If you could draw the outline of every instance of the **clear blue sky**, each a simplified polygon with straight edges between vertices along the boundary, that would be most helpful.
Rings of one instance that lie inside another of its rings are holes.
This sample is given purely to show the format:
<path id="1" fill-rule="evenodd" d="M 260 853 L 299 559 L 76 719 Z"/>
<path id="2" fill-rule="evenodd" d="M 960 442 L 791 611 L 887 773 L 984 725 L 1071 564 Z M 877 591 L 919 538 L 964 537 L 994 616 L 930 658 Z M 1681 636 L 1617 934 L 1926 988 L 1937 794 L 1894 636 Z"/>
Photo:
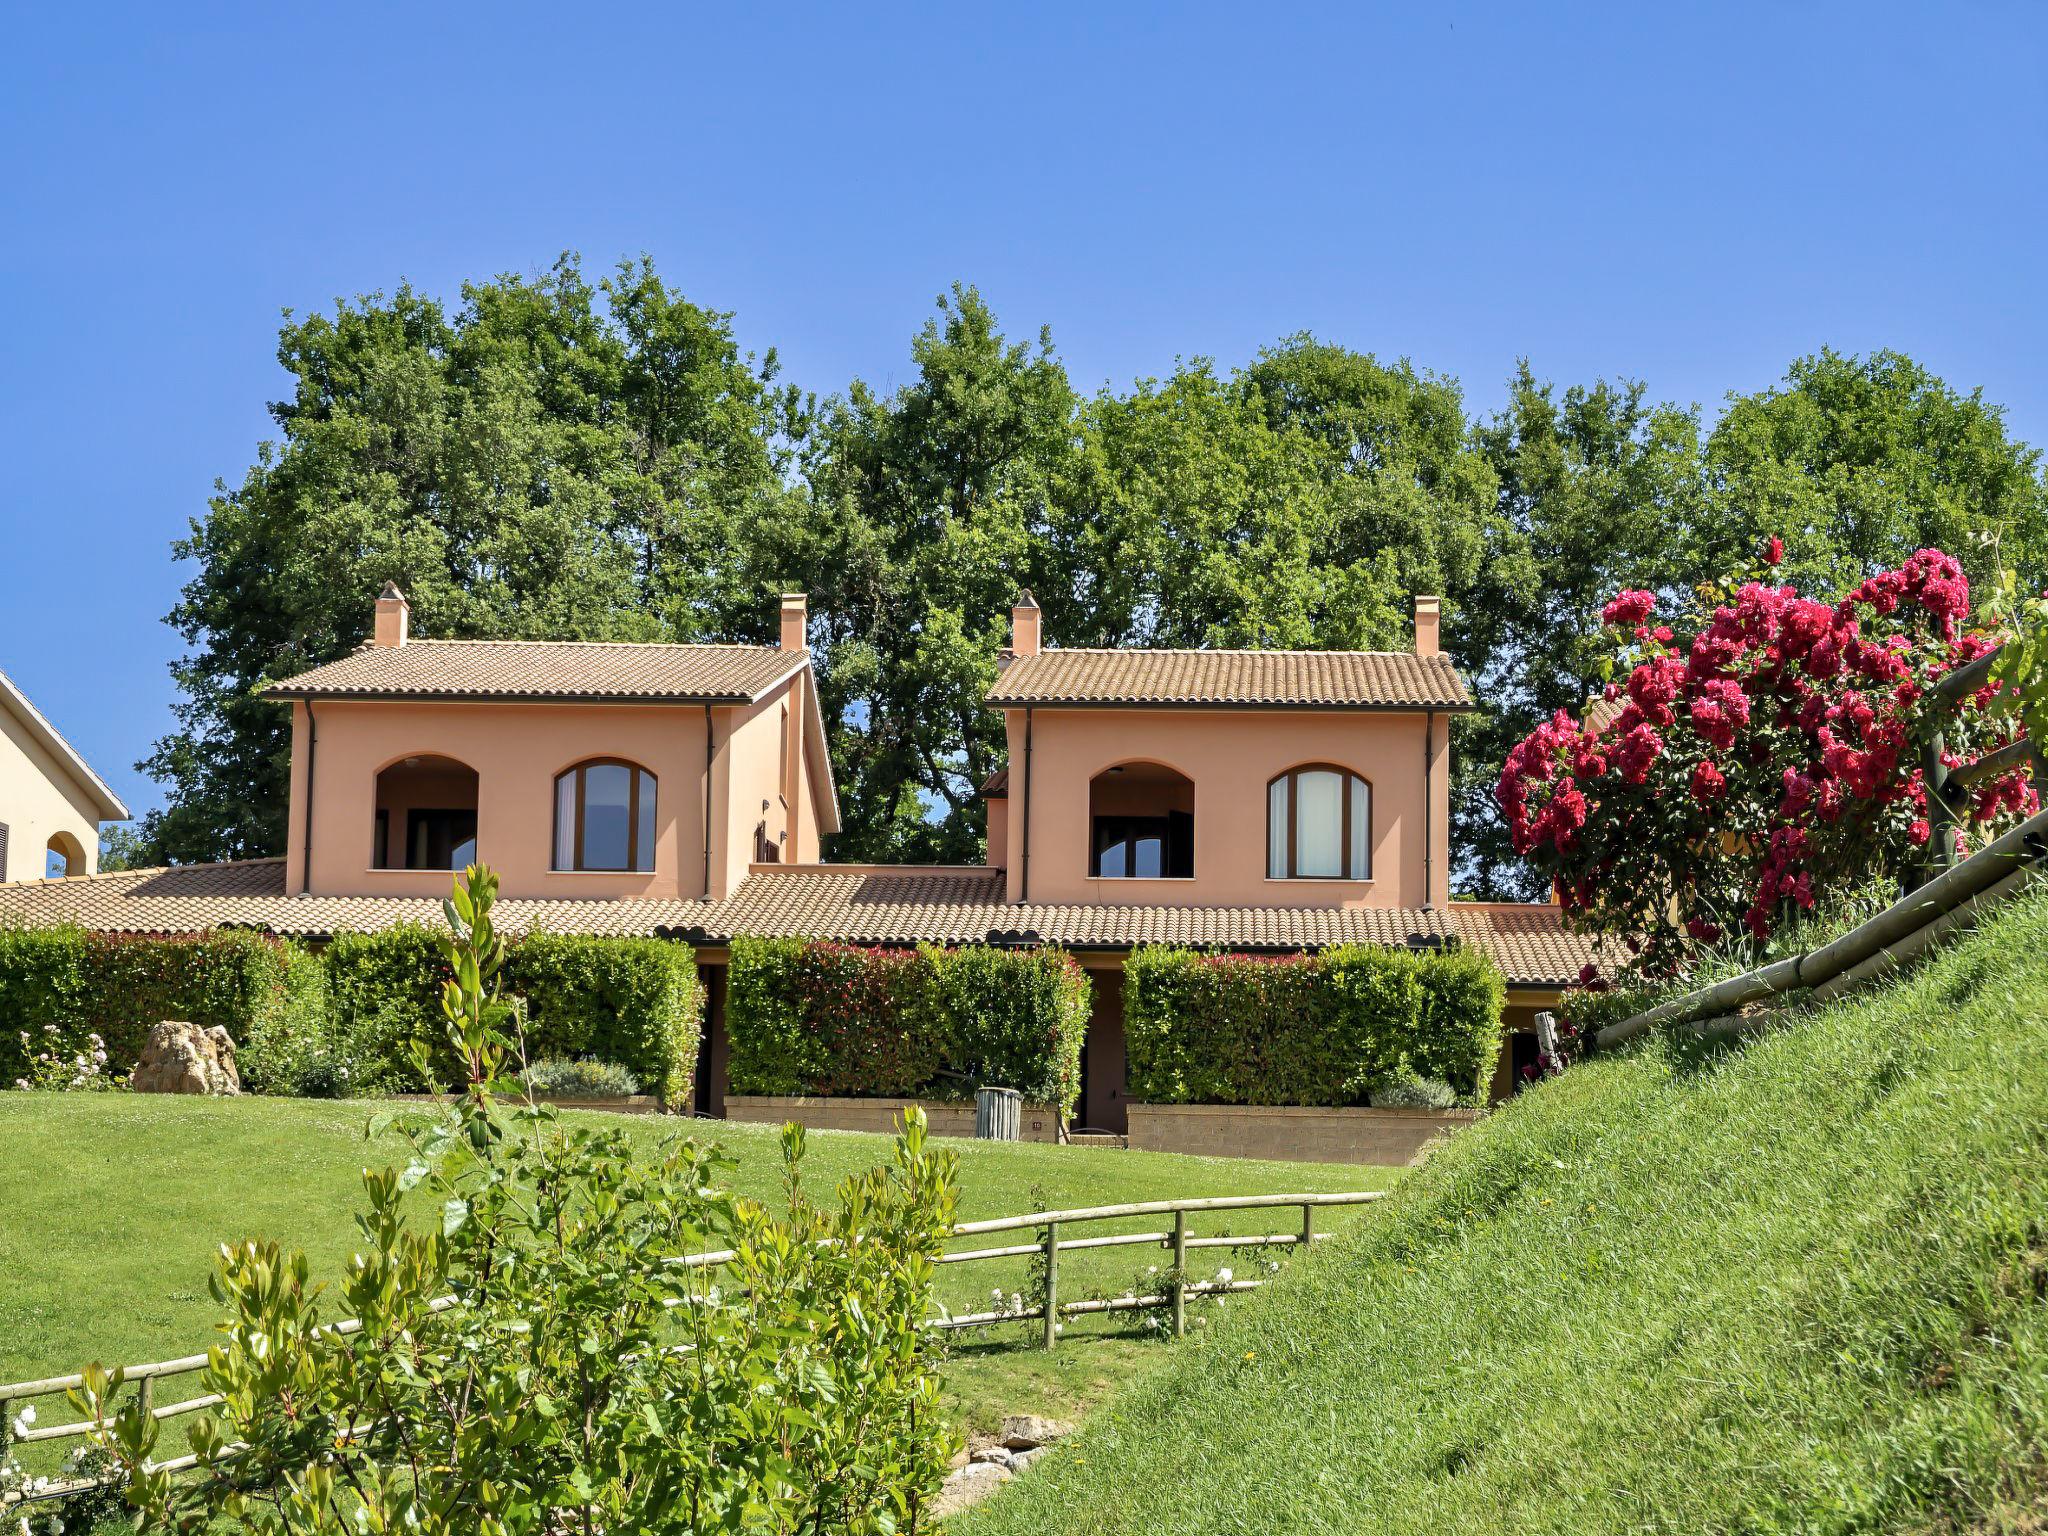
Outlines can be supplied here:
<path id="1" fill-rule="evenodd" d="M 2048 443 L 2048 7 L 2036 5 L 1517 5 L 757 7 L 758 20 L 679 7 L 17 6 L 0 63 L 0 294 L 0 662 L 139 812 L 160 797 L 130 766 L 170 724 L 166 613 L 185 577 L 167 550 L 219 477 L 238 482 L 269 426 L 277 313 L 410 281 L 449 296 L 466 276 L 539 269 L 567 248 L 599 266 L 644 251 L 696 301 L 733 312 L 748 347 L 779 347 L 790 377 L 819 391 L 902 379 L 910 338 L 950 280 L 976 282 L 1018 335 L 1047 322 L 1078 384 L 1124 383 L 1200 353 L 1230 365 L 1297 329 L 1457 376 L 1474 407 L 1491 409 L 1518 354 L 1558 383 L 1627 375 L 1682 403 L 1770 385 L 1801 352 L 1897 347 L 2005 406 L 2018 436 Z"/>

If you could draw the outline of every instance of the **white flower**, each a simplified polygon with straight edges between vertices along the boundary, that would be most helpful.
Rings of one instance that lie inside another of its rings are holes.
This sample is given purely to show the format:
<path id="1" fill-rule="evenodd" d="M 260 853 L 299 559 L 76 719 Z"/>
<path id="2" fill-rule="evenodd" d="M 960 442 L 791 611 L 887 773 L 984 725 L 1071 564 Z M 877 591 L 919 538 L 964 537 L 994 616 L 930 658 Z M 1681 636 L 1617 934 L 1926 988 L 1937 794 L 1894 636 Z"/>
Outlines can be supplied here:
<path id="1" fill-rule="evenodd" d="M 1001 1287 L 992 1288 L 991 1295 L 993 1301 L 1000 1302 L 1004 1296 Z"/>
<path id="2" fill-rule="evenodd" d="M 37 1411 L 33 1403 L 24 1406 L 15 1419 L 15 1433 L 20 1434 L 26 1433 L 28 1427 L 34 1424 L 37 1419 Z"/>
<path id="3" fill-rule="evenodd" d="M 1227 1283 L 1231 1281 L 1233 1277 L 1233 1271 L 1228 1267 L 1223 1267 L 1218 1270 L 1216 1279 L 1220 1282 Z"/>

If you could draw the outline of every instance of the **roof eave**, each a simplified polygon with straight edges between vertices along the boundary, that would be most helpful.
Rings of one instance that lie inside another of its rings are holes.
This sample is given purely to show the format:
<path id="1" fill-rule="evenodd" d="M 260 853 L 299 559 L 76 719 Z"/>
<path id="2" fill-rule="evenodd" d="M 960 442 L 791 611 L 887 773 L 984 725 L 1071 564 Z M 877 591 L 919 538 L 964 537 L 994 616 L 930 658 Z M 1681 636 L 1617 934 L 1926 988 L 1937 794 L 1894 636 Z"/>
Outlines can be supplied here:
<path id="1" fill-rule="evenodd" d="M 990 694 L 985 701 L 994 708 L 1073 709 L 1163 709 L 1272 712 L 1335 711 L 1354 713 L 1475 713 L 1478 706 L 1470 702 L 1265 701 L 1194 699 L 1093 699 L 1004 697 Z"/>

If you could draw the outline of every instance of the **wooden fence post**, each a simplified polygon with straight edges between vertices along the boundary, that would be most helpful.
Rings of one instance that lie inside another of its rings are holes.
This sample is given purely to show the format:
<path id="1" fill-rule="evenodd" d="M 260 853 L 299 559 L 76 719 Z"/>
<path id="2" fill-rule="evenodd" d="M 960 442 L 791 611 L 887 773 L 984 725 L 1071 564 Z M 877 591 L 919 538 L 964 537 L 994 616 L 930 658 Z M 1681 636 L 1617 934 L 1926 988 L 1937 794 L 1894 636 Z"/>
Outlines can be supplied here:
<path id="1" fill-rule="evenodd" d="M 138 1403 L 141 1418 L 147 1423 L 151 1415 L 153 1404 L 153 1389 L 155 1376 L 144 1376 L 138 1384 Z"/>
<path id="2" fill-rule="evenodd" d="M 1173 1238 L 1173 1278 L 1172 1317 L 1173 1333 L 1176 1338 L 1184 1337 L 1185 1331 L 1187 1217 L 1184 1210 L 1175 1212 L 1175 1224 Z"/>
<path id="3" fill-rule="evenodd" d="M 1058 1330 L 1059 1305 L 1058 1300 L 1058 1222 L 1047 1222 L 1044 1249 L 1045 1257 L 1045 1295 L 1043 1327 L 1043 1347 L 1049 1351 L 1054 1349 Z"/>
<path id="4" fill-rule="evenodd" d="M 1305 1202 L 1302 1208 L 1302 1219 L 1300 1235 L 1300 1247 L 1311 1248 L 1315 1237 L 1314 1206 Z"/>

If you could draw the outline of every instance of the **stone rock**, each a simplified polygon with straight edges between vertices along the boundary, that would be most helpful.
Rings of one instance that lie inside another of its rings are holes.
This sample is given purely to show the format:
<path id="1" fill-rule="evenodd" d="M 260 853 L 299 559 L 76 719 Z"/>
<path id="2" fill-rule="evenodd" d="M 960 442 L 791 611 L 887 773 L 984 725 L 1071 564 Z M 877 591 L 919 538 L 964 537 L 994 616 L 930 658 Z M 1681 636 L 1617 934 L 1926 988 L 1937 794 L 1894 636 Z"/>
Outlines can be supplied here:
<path id="1" fill-rule="evenodd" d="M 953 1456 L 949 1463 L 949 1469 L 956 1470 L 967 1465 L 971 1458 L 970 1448 L 964 1445 Z"/>
<path id="2" fill-rule="evenodd" d="M 941 1521 L 986 1498 L 1012 1479 L 1009 1469 L 987 1462 L 975 1462 L 949 1473 L 930 1509 L 930 1515 L 936 1521 Z"/>
<path id="3" fill-rule="evenodd" d="M 1032 1464 L 1049 1454 L 1050 1447 L 1042 1446 L 1030 1449 L 1011 1452 L 1009 1465 L 1013 1472 L 1021 1472 L 1029 1468 Z"/>
<path id="4" fill-rule="evenodd" d="M 992 1464 L 1004 1467 L 1012 1466 L 1013 1454 L 1002 1446 L 990 1445 L 974 1450 L 969 1459 L 976 1464 Z"/>
<path id="5" fill-rule="evenodd" d="M 188 1021 L 165 1020 L 152 1027 L 130 1078 L 130 1088 L 138 1092 L 239 1096 L 241 1089 L 233 1042 L 222 1026 L 203 1028 Z"/>
<path id="6" fill-rule="evenodd" d="M 1003 1420 L 997 1439 L 1004 1446 L 1012 1450 L 1031 1450 L 1050 1444 L 1069 1432 L 1069 1426 L 1034 1414 L 1010 1415 Z"/>

